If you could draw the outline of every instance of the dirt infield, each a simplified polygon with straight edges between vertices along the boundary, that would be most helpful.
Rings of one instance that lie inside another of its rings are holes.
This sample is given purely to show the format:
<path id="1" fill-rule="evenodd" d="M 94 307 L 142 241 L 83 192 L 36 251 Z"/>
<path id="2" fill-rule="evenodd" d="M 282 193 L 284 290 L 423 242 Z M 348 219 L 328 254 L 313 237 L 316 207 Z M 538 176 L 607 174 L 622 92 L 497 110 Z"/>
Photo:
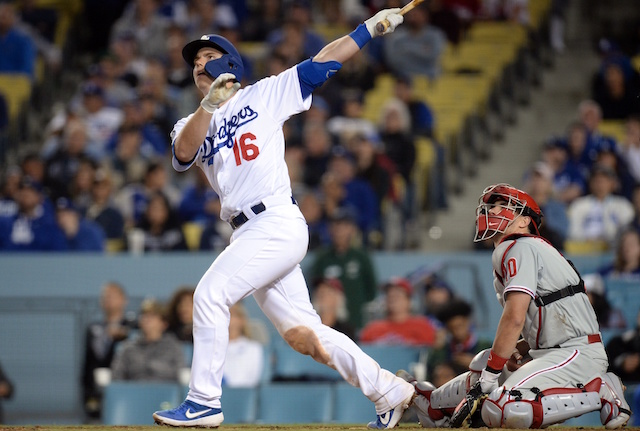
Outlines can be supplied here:
<path id="1" fill-rule="evenodd" d="M 0 430 L 5 431 L 154 431 L 170 431 L 178 428 L 162 427 L 154 425 L 144 426 L 111 426 L 97 425 L 75 426 L 50 426 L 46 425 L 30 426 L 14 426 L 0 425 Z M 275 430 L 288 431 L 330 431 L 367 430 L 366 425 L 355 424 L 353 425 L 312 424 L 296 425 L 223 425 L 218 429 L 221 431 L 246 431 L 250 430 L 263 431 L 271 431 Z M 552 428 L 564 431 L 591 430 L 604 430 L 604 427 L 566 427 L 559 425 Z M 405 431 L 418 430 L 422 431 L 427 430 L 417 425 L 407 424 L 403 424 L 396 429 L 400 431 Z M 624 430 L 640 430 L 640 427 L 628 427 Z M 436 431 L 435 427 L 429 431 Z M 509 431 L 506 428 L 501 431 Z M 486 430 L 489 428 L 481 428 Z"/>

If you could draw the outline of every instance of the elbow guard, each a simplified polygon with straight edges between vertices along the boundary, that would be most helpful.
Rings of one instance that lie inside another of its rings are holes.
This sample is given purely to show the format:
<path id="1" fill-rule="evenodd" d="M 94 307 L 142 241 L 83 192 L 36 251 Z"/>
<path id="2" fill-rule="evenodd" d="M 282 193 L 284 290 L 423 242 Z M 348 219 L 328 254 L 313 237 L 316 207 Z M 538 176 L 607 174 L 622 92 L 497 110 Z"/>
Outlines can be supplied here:
<path id="1" fill-rule="evenodd" d="M 297 65 L 298 75 L 302 93 L 302 98 L 305 99 L 317 88 L 321 86 L 324 82 L 340 70 L 342 64 L 336 61 L 331 61 L 322 63 L 314 62 L 310 59 L 307 59 Z"/>

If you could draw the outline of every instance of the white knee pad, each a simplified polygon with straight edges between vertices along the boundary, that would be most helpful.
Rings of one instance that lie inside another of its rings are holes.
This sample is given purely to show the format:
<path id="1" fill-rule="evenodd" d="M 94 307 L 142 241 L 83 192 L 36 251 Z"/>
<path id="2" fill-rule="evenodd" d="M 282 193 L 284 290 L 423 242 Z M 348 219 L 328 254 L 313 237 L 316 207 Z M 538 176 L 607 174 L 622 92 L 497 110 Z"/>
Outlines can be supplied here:
<path id="1" fill-rule="evenodd" d="M 623 427 L 629 420 L 631 413 L 630 408 L 624 397 L 624 389 L 620 378 L 614 373 L 608 372 L 602 378 L 602 385 L 600 393 L 602 400 L 602 408 L 600 412 L 601 422 L 608 429 L 615 429 Z"/>
<path id="2" fill-rule="evenodd" d="M 478 377 L 479 379 L 479 374 L 486 366 L 488 362 L 488 359 L 490 355 L 490 349 L 486 349 L 477 353 L 470 362 L 469 369 L 473 372 L 478 373 Z"/>
<path id="3" fill-rule="evenodd" d="M 600 395 L 593 389 L 600 384 L 599 379 L 593 385 L 589 386 L 589 391 L 586 387 L 576 388 L 551 388 L 542 392 L 528 389 L 508 390 L 504 388 L 499 388 L 493 391 L 484 402 L 481 411 L 481 416 L 484 423 L 489 427 L 524 428 L 543 428 L 601 408 Z"/>

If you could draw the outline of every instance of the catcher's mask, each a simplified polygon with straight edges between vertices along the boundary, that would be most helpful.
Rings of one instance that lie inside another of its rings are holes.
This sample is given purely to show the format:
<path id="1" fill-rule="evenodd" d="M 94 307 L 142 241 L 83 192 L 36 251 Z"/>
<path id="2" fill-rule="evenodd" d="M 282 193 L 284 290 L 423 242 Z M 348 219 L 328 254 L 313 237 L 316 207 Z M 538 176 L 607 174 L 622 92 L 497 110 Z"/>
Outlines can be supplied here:
<path id="1" fill-rule="evenodd" d="M 476 210 L 476 229 L 474 242 L 484 241 L 493 237 L 499 233 L 504 233 L 510 224 L 519 216 L 529 216 L 531 219 L 530 232 L 539 235 L 539 227 L 541 226 L 543 214 L 539 207 L 532 197 L 523 191 L 515 188 L 507 184 L 498 184 L 487 187 L 479 198 L 479 204 Z M 496 202 L 500 202 L 499 207 L 499 211 L 494 209 Z"/>
<path id="2" fill-rule="evenodd" d="M 220 58 L 206 62 L 205 71 L 214 79 L 223 73 L 231 73 L 235 75 L 236 81 L 240 82 L 243 76 L 244 68 L 240 54 L 230 41 L 222 36 L 213 34 L 204 35 L 198 40 L 192 41 L 185 45 L 182 51 L 182 56 L 192 69 L 196 55 L 201 48 L 208 47 L 214 48 L 223 54 Z"/>

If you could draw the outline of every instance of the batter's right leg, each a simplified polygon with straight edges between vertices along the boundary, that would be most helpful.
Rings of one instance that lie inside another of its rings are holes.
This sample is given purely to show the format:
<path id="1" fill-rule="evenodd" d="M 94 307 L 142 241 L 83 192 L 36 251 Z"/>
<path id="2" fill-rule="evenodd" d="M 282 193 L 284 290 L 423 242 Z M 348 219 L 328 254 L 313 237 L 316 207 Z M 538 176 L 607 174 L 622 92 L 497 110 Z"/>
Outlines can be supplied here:
<path id="1" fill-rule="evenodd" d="M 378 363 L 362 351 L 355 342 L 345 335 L 321 323 L 320 319 L 310 303 L 308 291 L 300 268 L 296 267 L 290 273 L 278 280 L 271 286 L 255 291 L 254 297 L 261 308 L 290 346 L 300 353 L 311 356 L 317 361 L 336 369 L 346 381 L 362 390 L 363 394 L 375 404 L 378 420 L 368 425 L 374 428 L 393 428 L 399 421 L 415 395 L 413 386 L 385 369 L 381 369 Z"/>

